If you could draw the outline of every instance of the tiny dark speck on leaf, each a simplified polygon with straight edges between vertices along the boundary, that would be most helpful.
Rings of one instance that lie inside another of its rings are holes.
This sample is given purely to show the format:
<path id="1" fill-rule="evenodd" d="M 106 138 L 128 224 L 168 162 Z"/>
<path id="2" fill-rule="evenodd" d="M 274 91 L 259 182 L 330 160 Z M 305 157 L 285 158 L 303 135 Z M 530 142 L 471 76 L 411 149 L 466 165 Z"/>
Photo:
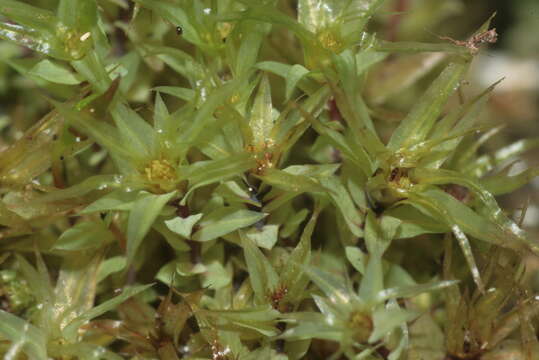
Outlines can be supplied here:
<path id="1" fill-rule="evenodd" d="M 181 35 L 183 34 L 183 30 L 181 26 L 176 26 L 176 31 L 177 35 Z"/>

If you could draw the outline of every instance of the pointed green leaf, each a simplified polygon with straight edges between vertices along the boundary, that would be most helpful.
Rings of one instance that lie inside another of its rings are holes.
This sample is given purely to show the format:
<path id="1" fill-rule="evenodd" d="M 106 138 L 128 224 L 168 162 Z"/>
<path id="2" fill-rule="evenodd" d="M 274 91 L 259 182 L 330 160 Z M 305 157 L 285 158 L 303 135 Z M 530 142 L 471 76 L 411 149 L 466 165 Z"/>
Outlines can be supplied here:
<path id="1" fill-rule="evenodd" d="M 253 241 L 248 238 L 243 232 L 240 232 L 241 242 L 243 249 L 249 275 L 249 280 L 254 291 L 256 300 L 258 304 L 265 304 L 269 303 L 269 296 L 274 289 L 278 286 L 279 278 L 273 267 L 263 253 L 258 248 Z"/>
<path id="2" fill-rule="evenodd" d="M 305 76 L 309 73 L 309 70 L 298 64 L 294 64 L 289 70 L 286 77 L 285 101 L 290 100 L 291 96 L 299 81 Z"/>
<path id="3" fill-rule="evenodd" d="M 194 100 L 196 95 L 195 91 L 191 89 L 182 87 L 166 86 L 159 86 L 152 89 L 152 90 L 165 94 L 171 95 L 188 102 L 190 102 Z"/>
<path id="4" fill-rule="evenodd" d="M 154 151 L 156 143 L 155 133 L 152 127 L 134 111 L 126 105 L 122 104 L 117 104 L 111 111 L 112 116 L 118 129 L 122 140 L 122 144 L 132 153 L 141 158 L 149 158 Z"/>
<path id="5" fill-rule="evenodd" d="M 383 302 L 389 299 L 401 298 L 408 298 L 413 297 L 422 293 L 436 290 L 451 286 L 458 284 L 458 281 L 454 280 L 444 280 L 446 281 L 441 281 L 423 284 L 413 285 L 394 288 L 390 288 L 382 290 L 375 295 L 375 297 L 378 302 Z"/>
<path id="6" fill-rule="evenodd" d="M 190 184 L 190 191 L 196 188 L 238 176 L 256 165 L 256 163 L 252 157 L 246 153 L 239 153 L 221 159 L 206 161 L 200 161 L 186 167 L 180 168 L 180 180 L 187 179 Z"/>
<path id="7" fill-rule="evenodd" d="M 263 219 L 267 214 L 234 207 L 224 207 L 213 211 L 203 218 L 199 224 L 200 228 L 192 237 L 193 240 L 202 242 L 209 241 L 243 228 L 250 226 Z"/>
<path id="8" fill-rule="evenodd" d="M 203 214 L 199 213 L 201 214 L 191 215 L 186 218 L 176 217 L 170 220 L 164 221 L 169 230 L 184 237 L 185 238 L 189 239 L 194 225 L 202 218 Z"/>
<path id="9" fill-rule="evenodd" d="M 183 32 L 182 36 L 187 40 L 195 44 L 201 44 L 202 41 L 196 28 L 193 23 L 194 19 L 188 16 L 183 7 L 161 0 L 135 0 L 135 2 L 146 8 L 147 8 L 169 21 L 176 26 L 181 26 Z"/>
<path id="10" fill-rule="evenodd" d="M 78 330 L 82 325 L 91 320 L 114 309 L 131 297 L 136 295 L 150 288 L 154 284 L 149 284 L 147 285 L 141 285 L 125 288 L 120 295 L 119 295 L 96 306 L 80 315 L 68 324 L 64 330 L 65 333 L 78 335 Z M 76 336 L 68 340 L 73 341 L 76 341 Z"/>
<path id="11" fill-rule="evenodd" d="M 102 221 L 85 221 L 79 223 L 65 231 L 58 239 L 58 240 L 54 245 L 53 249 L 65 251 L 77 251 L 95 249 L 99 248 L 113 240 L 113 236 Z"/>
<path id="12" fill-rule="evenodd" d="M 288 259 L 288 265 L 282 270 L 280 275 L 281 283 L 287 287 L 288 291 L 285 298 L 294 300 L 303 296 L 303 293 L 308 281 L 304 272 L 305 266 L 309 265 L 311 261 L 311 238 L 321 210 L 318 206 L 316 206 L 310 219 L 306 225 L 301 236 L 300 240 L 297 245 L 291 253 Z"/>
<path id="13" fill-rule="evenodd" d="M 524 243 L 527 243 L 533 247 L 538 247 L 539 245 L 529 239 L 527 234 L 513 221 L 507 217 L 497 203 L 493 195 L 484 189 L 479 182 L 474 179 L 457 172 L 449 170 L 441 169 L 434 170 L 414 168 L 414 175 L 421 183 L 432 184 L 458 184 L 466 187 L 473 192 L 476 197 L 485 205 L 486 210 L 485 215 L 504 232 Z"/>
<path id="14" fill-rule="evenodd" d="M 80 84 L 83 80 L 81 76 L 72 72 L 66 67 L 58 63 L 46 59 L 41 61 L 37 64 L 29 71 L 28 75 L 36 76 L 48 81 L 55 83 L 61 84 L 72 85 Z"/>
<path id="15" fill-rule="evenodd" d="M 539 168 L 531 168 L 523 171 L 516 175 L 509 176 L 505 171 L 480 180 L 481 186 L 487 191 L 493 195 L 501 195 L 510 193 L 520 188 L 528 183 L 539 175 Z"/>
<path id="16" fill-rule="evenodd" d="M 132 209 L 134 205 L 136 200 L 142 196 L 149 196 L 149 193 L 141 193 L 134 191 L 127 192 L 122 189 L 118 189 L 107 194 L 86 207 L 86 208 L 79 212 L 79 214 L 89 214 L 95 212 L 114 211 L 112 210 L 123 211 L 128 211 Z"/>
<path id="17" fill-rule="evenodd" d="M 308 192 L 324 192 L 325 188 L 312 178 L 302 175 L 294 175 L 282 170 L 271 168 L 264 170 L 264 173 L 258 177 L 266 183 L 275 187 L 288 191 L 297 193 Z"/>
<path id="18" fill-rule="evenodd" d="M 409 321 L 418 316 L 418 315 L 408 310 L 405 310 L 397 307 L 392 309 L 380 308 L 373 313 L 373 320 L 374 328 L 368 340 L 371 343 L 375 343 L 394 330 Z"/>
<path id="19" fill-rule="evenodd" d="M 325 294 L 331 302 L 339 308 L 345 309 L 352 305 L 351 302 L 359 302 L 359 300 L 355 295 L 355 294 L 347 289 L 340 278 L 332 274 L 313 266 L 308 266 L 304 269 L 306 273 L 311 279 Z"/>
<path id="20" fill-rule="evenodd" d="M 81 35 L 92 30 L 92 29 L 97 23 L 97 5 L 95 0 L 60 0 L 58 7 L 58 17 L 62 24 L 79 32 Z"/>
<path id="21" fill-rule="evenodd" d="M 271 135 L 274 124 L 273 113 L 273 109 L 271 97 L 271 92 L 268 78 L 264 75 L 261 80 L 257 94 L 251 111 L 249 123 L 252 132 L 253 144 L 256 152 L 262 151 L 273 142 Z"/>
<path id="22" fill-rule="evenodd" d="M 15 358 L 21 350 L 31 359 L 42 360 L 48 360 L 45 334 L 38 328 L 28 322 L 5 311 L 0 310 L 0 334 L 5 338 L 11 341 L 11 346 L 5 354 L 5 359 Z"/>
<path id="23" fill-rule="evenodd" d="M 279 226 L 271 224 L 269 225 L 265 225 L 260 229 L 254 227 L 245 232 L 245 236 L 248 238 L 258 246 L 266 249 L 270 251 L 277 242 L 278 238 L 278 232 Z"/>
<path id="24" fill-rule="evenodd" d="M 363 226 L 364 215 L 360 210 L 356 208 L 352 199 L 348 191 L 337 177 L 328 177 L 320 179 L 320 184 L 328 189 L 328 193 L 335 207 L 340 211 L 346 222 L 350 230 L 354 235 L 359 237 L 363 235 L 362 224 Z"/>
<path id="25" fill-rule="evenodd" d="M 147 195 L 142 193 L 137 199 L 129 215 L 127 229 L 127 260 L 129 264 L 133 262 L 136 253 L 142 241 L 161 212 L 163 208 L 172 197 L 175 196 L 176 192 L 173 192 L 161 195 Z"/>
<path id="26" fill-rule="evenodd" d="M 469 63 L 464 61 L 450 63 L 430 86 L 423 96 L 419 100 L 394 132 L 388 144 L 388 148 L 394 151 L 412 146 L 424 140 L 432 128 L 438 117 L 442 112 L 445 104 L 456 89 L 468 69 Z"/>
<path id="27" fill-rule="evenodd" d="M 535 252 L 539 252 L 539 244 L 525 236 L 521 236 L 523 230 L 517 229 L 504 229 L 484 217 L 479 215 L 467 206 L 456 199 L 452 196 L 440 190 L 433 188 L 424 190 L 421 194 L 412 194 L 410 204 L 417 206 L 420 211 L 433 211 L 447 222 L 448 226 L 458 225 L 464 233 L 468 234 L 478 239 L 504 247 L 515 249 L 522 249 L 523 244 Z"/>
<path id="28" fill-rule="evenodd" d="M 345 250 L 346 257 L 351 264 L 360 274 L 364 275 L 366 267 L 367 261 L 367 255 L 357 247 L 347 246 Z"/>

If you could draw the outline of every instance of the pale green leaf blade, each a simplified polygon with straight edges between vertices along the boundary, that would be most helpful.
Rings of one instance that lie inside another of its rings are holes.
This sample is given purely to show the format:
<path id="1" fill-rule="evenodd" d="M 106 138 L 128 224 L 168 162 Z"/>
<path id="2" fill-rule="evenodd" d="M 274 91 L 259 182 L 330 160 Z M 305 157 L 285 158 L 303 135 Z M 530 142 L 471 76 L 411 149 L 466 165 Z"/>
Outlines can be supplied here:
<path id="1" fill-rule="evenodd" d="M 19 351 L 24 352 L 30 359 L 43 360 L 48 360 L 45 334 L 39 329 L 28 322 L 5 311 L 0 310 L 0 334 L 5 338 L 11 341 L 12 345 L 5 354 L 5 359 L 9 359 L 16 356 Z"/>
<path id="2" fill-rule="evenodd" d="M 102 221 L 85 221 L 79 223 L 65 231 L 58 239 L 53 248 L 54 250 L 69 251 L 94 250 L 113 240 L 113 236 Z"/>
<path id="3" fill-rule="evenodd" d="M 291 174 L 282 170 L 270 168 L 265 170 L 263 174 L 258 176 L 262 180 L 266 183 L 283 190 L 297 193 L 308 192 L 325 192 L 326 189 L 314 179 L 308 176 Z"/>
<path id="4" fill-rule="evenodd" d="M 424 140 L 432 128 L 436 120 L 443 110 L 445 104 L 456 89 L 468 69 L 469 63 L 465 61 L 450 63 L 430 86 L 422 97 L 418 101 L 406 117 L 394 132 L 388 144 L 388 148 L 394 151 L 412 146 Z"/>
<path id="5" fill-rule="evenodd" d="M 309 70 L 299 64 L 294 64 L 289 70 L 286 77 L 285 101 L 290 100 L 294 90 L 301 79 L 309 73 Z"/>
<path id="6" fill-rule="evenodd" d="M 328 177 L 320 179 L 321 185 L 328 189 L 328 194 L 334 205 L 341 213 L 345 220 L 348 227 L 353 234 L 358 237 L 363 235 L 362 227 L 364 219 L 364 215 L 360 210 L 356 208 L 352 199 L 348 191 L 337 177 Z"/>
<path id="7" fill-rule="evenodd" d="M 127 260 L 129 264 L 131 264 L 142 241 L 159 215 L 164 206 L 175 196 L 176 192 L 172 192 L 161 195 L 141 195 L 135 202 L 129 215 L 127 229 Z"/>
<path id="8" fill-rule="evenodd" d="M 173 232 L 182 236 L 185 238 L 189 239 L 191 235 L 192 230 L 195 224 L 202 218 L 203 214 L 201 213 L 199 214 L 191 215 L 185 218 L 177 217 L 165 221 L 167 228 Z"/>
<path id="9" fill-rule="evenodd" d="M 262 228 L 254 227 L 245 232 L 245 237 L 249 238 L 253 242 L 259 247 L 271 250 L 277 242 L 278 238 L 278 232 L 279 226 L 274 224 L 271 224 L 262 226 Z"/>
<path id="10" fill-rule="evenodd" d="M 191 89 L 182 87 L 168 86 L 159 86 L 154 88 L 151 90 L 157 91 L 161 93 L 170 95 L 176 97 L 185 101 L 190 102 L 194 100 L 196 95 L 195 91 Z"/>
<path id="11" fill-rule="evenodd" d="M 132 209 L 135 202 L 140 196 L 148 196 L 151 194 L 145 193 L 137 193 L 136 191 L 132 191 L 128 192 L 123 189 L 119 189 L 111 192 L 100 198 L 86 207 L 86 208 L 79 212 L 79 214 L 88 214 L 96 212 L 100 212 L 111 211 L 115 210 L 118 211 L 128 211 Z"/>
<path id="12" fill-rule="evenodd" d="M 423 284 L 405 286 L 394 288 L 383 289 L 378 293 L 374 295 L 378 302 L 383 302 L 389 299 L 401 298 L 410 298 L 425 292 L 433 291 L 451 286 L 457 285 L 459 281 L 455 280 L 446 280 L 442 281 L 434 282 Z"/>
<path id="13" fill-rule="evenodd" d="M 82 35 L 87 32 L 90 32 L 97 23 L 97 4 L 95 0 L 60 0 L 58 7 L 58 17 L 62 24 L 70 28 L 75 30 Z"/>
<path id="14" fill-rule="evenodd" d="M 244 251 L 244 255 L 249 275 L 249 280 L 255 294 L 255 298 L 258 304 L 269 304 L 269 296 L 273 290 L 274 291 L 278 284 L 279 278 L 275 270 L 266 257 L 250 238 L 240 231 L 241 243 Z"/>
<path id="15" fill-rule="evenodd" d="M 252 133 L 253 144 L 255 151 L 262 151 L 272 143 L 271 135 L 274 124 L 273 114 L 273 110 L 270 85 L 267 76 L 263 76 L 261 80 L 257 94 L 254 101 L 253 107 L 251 111 L 249 123 Z"/>
<path id="16" fill-rule="evenodd" d="M 136 295 L 150 288 L 154 284 L 150 284 L 146 285 L 141 285 L 130 287 L 125 288 L 120 295 L 117 296 L 100 304 L 85 312 L 76 318 L 66 326 L 65 331 L 67 333 L 72 333 L 76 334 L 78 329 L 85 323 L 99 316 L 115 309 L 116 307 L 124 302 L 131 297 Z M 74 339 L 70 339 L 73 341 Z"/>
<path id="17" fill-rule="evenodd" d="M 351 264 L 360 274 L 364 275 L 366 267 L 367 261 L 367 255 L 362 251 L 359 248 L 351 246 L 346 246 L 345 251 L 346 257 Z"/>
<path id="18" fill-rule="evenodd" d="M 397 307 L 395 308 L 381 308 L 376 310 L 373 314 L 373 322 L 374 328 L 368 340 L 371 343 L 378 341 L 391 332 L 417 316 L 418 315 L 408 310 Z"/>
<path id="19" fill-rule="evenodd" d="M 205 216 L 199 224 L 199 230 L 193 234 L 192 238 L 193 240 L 202 242 L 209 241 L 243 228 L 253 225 L 267 216 L 267 214 L 239 208 L 225 207 L 226 208 L 217 209 Z"/>
<path id="20" fill-rule="evenodd" d="M 64 66 L 60 64 L 47 59 L 41 61 L 37 64 L 30 70 L 28 74 L 32 76 L 36 76 L 45 80 L 55 83 L 69 85 L 76 85 L 81 83 L 84 79 L 78 74 L 74 73 Z"/>

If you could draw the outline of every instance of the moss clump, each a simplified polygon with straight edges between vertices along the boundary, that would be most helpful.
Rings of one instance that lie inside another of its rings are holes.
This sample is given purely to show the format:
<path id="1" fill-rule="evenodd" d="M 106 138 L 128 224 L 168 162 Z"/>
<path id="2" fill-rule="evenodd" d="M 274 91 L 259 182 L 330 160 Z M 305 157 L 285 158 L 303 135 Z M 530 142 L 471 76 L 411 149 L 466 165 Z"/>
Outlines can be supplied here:
<path id="1" fill-rule="evenodd" d="M 32 5 L 22 1 L 2 0 L 0 10 L 1 89 L 21 89 L 6 115 L 0 115 L 0 307 L 0 352 L 7 359 L 204 359 L 223 360 L 368 359 L 397 360 L 495 359 L 502 354 L 539 354 L 534 324 L 539 304 L 526 285 L 523 257 L 539 254 L 539 243 L 496 200 L 524 185 L 539 172 L 532 168 L 510 177 L 507 165 L 538 144 L 538 139 L 524 139 L 485 155 L 479 146 L 498 131 L 481 115 L 496 84 L 482 91 L 463 90 L 470 65 L 481 48 L 497 41 L 489 18 L 464 40 L 442 37 L 433 43 L 383 40 L 383 34 L 397 38 L 399 18 L 383 0 L 217 0 L 41 0 Z M 432 24 L 446 17 L 445 7 L 436 4 Z"/>

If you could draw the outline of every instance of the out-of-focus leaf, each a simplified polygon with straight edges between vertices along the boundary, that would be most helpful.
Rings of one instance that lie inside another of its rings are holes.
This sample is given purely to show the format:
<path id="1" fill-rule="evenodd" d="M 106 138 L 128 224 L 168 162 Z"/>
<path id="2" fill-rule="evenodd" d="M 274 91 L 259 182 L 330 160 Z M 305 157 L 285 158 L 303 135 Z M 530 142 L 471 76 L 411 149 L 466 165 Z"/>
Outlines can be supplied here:
<path id="1" fill-rule="evenodd" d="M 494 155 L 487 154 L 479 157 L 472 162 L 467 164 L 462 170 L 466 173 L 473 173 L 477 178 L 484 176 L 489 171 L 506 161 L 522 154 L 528 151 L 539 147 L 539 138 L 532 138 L 528 139 L 523 139 L 503 147 L 495 152 Z M 467 160 L 469 160 L 473 157 L 469 156 Z"/>
<path id="2" fill-rule="evenodd" d="M 178 98 L 189 102 L 193 100 L 195 97 L 195 93 L 192 89 L 180 87 L 166 86 L 161 86 L 153 88 L 153 90 L 166 94 L 174 96 Z"/>
<path id="3" fill-rule="evenodd" d="M 127 229 L 127 262 L 131 264 L 143 239 L 146 235 L 163 208 L 166 204 L 177 192 L 172 192 L 161 195 L 148 195 L 142 194 L 135 202 L 129 215 Z"/>
<path id="4" fill-rule="evenodd" d="M 394 288 L 383 289 L 375 295 L 376 300 L 380 302 L 390 299 L 399 298 L 397 297 L 407 298 L 415 296 L 422 293 L 436 290 L 451 286 L 458 284 L 458 281 L 454 280 L 444 280 L 446 281 L 441 281 L 423 284 L 405 286 Z"/>
<path id="5" fill-rule="evenodd" d="M 506 171 L 485 178 L 480 180 L 481 186 L 487 191 L 493 195 L 501 195 L 513 192 L 514 191 L 529 183 L 533 179 L 539 175 L 539 169 L 535 168 L 531 168 L 523 171 L 516 175 L 509 176 Z"/>
<path id="6" fill-rule="evenodd" d="M 199 224 L 199 229 L 192 237 L 193 240 L 202 242 L 209 241 L 230 233 L 236 230 L 250 226 L 267 216 L 267 214 L 234 207 L 225 207 L 214 210 L 205 216 Z"/>
<path id="7" fill-rule="evenodd" d="M 107 259 L 103 261 L 99 269 L 96 282 L 99 283 L 110 275 L 114 273 L 118 272 L 124 269 L 127 263 L 125 256 L 116 256 Z"/>
<path id="8" fill-rule="evenodd" d="M 202 287 L 209 287 L 213 289 L 219 289 L 224 287 L 230 284 L 232 280 L 232 271 L 228 270 L 218 261 L 214 261 L 206 265 L 206 270 L 203 276 L 202 283 Z"/>
<path id="9" fill-rule="evenodd" d="M 107 360 L 121 360 L 122 357 L 102 346 L 94 344 L 87 342 L 82 342 L 74 344 L 63 344 L 63 346 L 58 346 L 50 345 L 51 351 L 55 356 L 68 357 L 74 357 L 83 360 L 98 360 L 102 359 Z"/>
<path id="10" fill-rule="evenodd" d="M 252 66 L 254 66 L 257 60 L 259 52 L 265 37 L 271 29 L 271 25 L 267 24 L 252 22 L 247 23 L 242 23 L 245 27 L 249 26 L 249 31 L 246 31 L 243 35 L 240 47 L 238 51 L 235 67 L 235 71 L 237 76 L 245 74 L 250 71 Z"/>
<path id="11" fill-rule="evenodd" d="M 11 341 L 11 346 L 5 355 L 6 360 L 17 356 L 20 351 L 23 351 L 29 358 L 39 360 L 48 360 L 45 334 L 38 328 L 26 321 L 0 309 L 0 334 L 7 339 Z"/>
<path id="12" fill-rule="evenodd" d="M 300 224 L 304 221 L 307 216 L 309 212 L 307 209 L 302 209 L 299 211 L 294 213 L 293 217 L 288 218 L 280 232 L 281 237 L 282 237 L 286 238 L 291 236 L 298 228 Z"/>
<path id="13" fill-rule="evenodd" d="M 420 54 L 398 58 L 391 62 L 387 65 L 377 70 L 372 71 L 369 75 L 369 79 L 367 91 L 367 96 L 370 101 L 376 104 L 381 104 L 393 95 L 408 88 L 428 73 L 445 58 L 445 54 L 441 53 L 433 54 Z M 383 54 L 381 51 L 376 54 Z"/>
<path id="14" fill-rule="evenodd" d="M 23 275 L 33 291 L 37 299 L 44 302 L 45 306 L 51 306 L 54 297 L 53 293 L 53 289 L 47 268 L 43 264 L 43 260 L 38 252 L 37 255 L 38 271 L 23 257 L 19 255 L 16 256 L 18 264 Z"/>
<path id="15" fill-rule="evenodd" d="M 97 279 L 98 273 L 102 260 L 102 255 L 98 252 L 94 255 L 88 256 L 82 253 L 77 257 L 68 257 L 63 261 L 56 284 L 55 291 L 55 303 L 54 303 L 56 319 L 53 321 L 59 322 L 61 329 L 69 322 L 86 311 L 90 310 L 94 304 L 97 287 Z"/>
<path id="16" fill-rule="evenodd" d="M 194 18 L 190 18 L 183 8 L 161 0 L 136 0 L 136 2 L 142 6 L 152 10 L 157 14 L 161 16 L 177 26 L 181 26 L 183 33 L 183 37 L 187 40 L 195 44 L 201 44 L 202 41 L 196 28 L 193 23 Z"/>
<path id="17" fill-rule="evenodd" d="M 18 1 L 8 0 L 3 0 L 0 9 L 0 13 L 19 24 L 4 22 L 0 22 L 0 38 L 7 40 L 58 59 L 67 60 L 74 60 L 82 58 L 86 54 L 90 47 L 89 35 L 82 34 L 76 29 L 65 26 L 52 12 L 35 7 Z M 90 13 L 85 16 L 91 16 Z"/>
<path id="18" fill-rule="evenodd" d="M 97 5 L 95 0 L 79 0 L 75 1 L 69 0 L 60 0 L 58 7 L 58 17 L 62 24 L 78 31 L 81 35 L 92 30 L 92 28 L 97 24 Z"/>
<path id="19" fill-rule="evenodd" d="M 397 42 L 379 41 L 374 48 L 379 52 L 398 53 L 413 53 L 436 52 L 453 54 L 458 55 L 465 55 L 470 53 L 468 48 L 449 43 L 435 43 L 415 42 L 401 41 Z"/>

